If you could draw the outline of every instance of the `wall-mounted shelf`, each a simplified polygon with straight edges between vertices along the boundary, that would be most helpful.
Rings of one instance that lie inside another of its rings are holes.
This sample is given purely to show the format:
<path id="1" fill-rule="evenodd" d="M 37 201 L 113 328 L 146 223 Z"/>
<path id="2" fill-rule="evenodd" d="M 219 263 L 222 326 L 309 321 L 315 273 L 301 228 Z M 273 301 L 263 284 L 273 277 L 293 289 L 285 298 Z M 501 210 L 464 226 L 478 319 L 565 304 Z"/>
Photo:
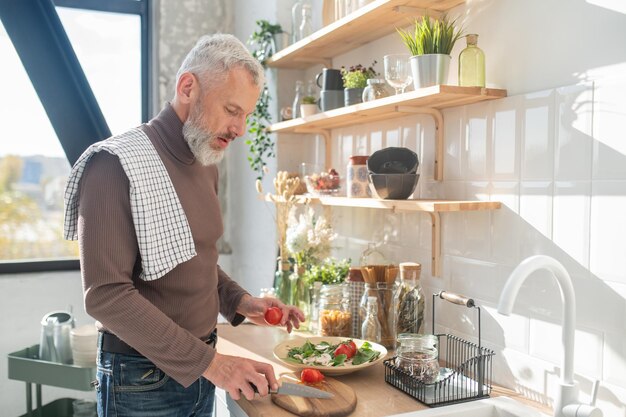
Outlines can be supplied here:
<path id="1" fill-rule="evenodd" d="M 446 108 L 506 97 L 507 90 L 476 87 L 465 87 L 445 85 L 437 85 L 405 93 L 320 113 L 304 118 L 299 118 L 274 124 L 269 127 L 269 131 L 279 133 L 312 133 L 325 135 L 326 143 L 327 166 L 329 165 L 330 149 L 330 129 L 341 127 L 390 119 L 405 116 L 410 113 L 420 113 L 429 114 L 434 118 L 436 126 L 435 169 L 435 180 L 443 180 L 443 117 L 440 110 Z"/>
<path id="2" fill-rule="evenodd" d="M 330 206 L 364 208 L 384 209 L 393 211 L 418 212 L 425 212 L 430 215 L 432 224 L 431 232 L 432 252 L 431 256 L 432 268 L 432 276 L 441 276 L 441 224 L 440 213 L 445 213 L 484 210 L 493 210 L 501 208 L 501 202 L 493 201 L 464 201 L 442 200 L 421 200 L 417 199 L 401 200 L 383 200 L 371 198 L 356 198 L 325 196 L 311 196 L 306 195 L 297 197 L 296 204 L 320 204 L 324 206 Z M 271 199 L 265 195 L 265 201 L 275 202 L 276 196 Z"/>
<path id="3" fill-rule="evenodd" d="M 314 64 L 320 63 L 332 68 L 331 62 L 332 57 L 343 53 L 382 37 L 395 31 L 397 27 L 405 27 L 411 25 L 415 17 L 427 14 L 434 17 L 456 6 L 465 2 L 465 0 L 377 0 L 326 26 L 307 37 L 274 54 L 267 62 L 268 66 L 278 68 L 304 69 Z"/>

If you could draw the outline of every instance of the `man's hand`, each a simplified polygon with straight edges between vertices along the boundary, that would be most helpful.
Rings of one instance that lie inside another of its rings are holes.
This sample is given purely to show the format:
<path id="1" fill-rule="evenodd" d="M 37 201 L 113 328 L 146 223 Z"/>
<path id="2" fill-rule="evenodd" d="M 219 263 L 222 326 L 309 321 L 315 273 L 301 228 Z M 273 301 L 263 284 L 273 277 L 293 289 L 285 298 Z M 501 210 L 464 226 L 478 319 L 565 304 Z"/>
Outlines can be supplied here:
<path id="1" fill-rule="evenodd" d="M 270 364 L 255 361 L 250 359 L 220 354 L 216 352 L 212 362 L 202 376 L 209 380 L 217 387 L 224 389 L 235 400 L 239 400 L 242 394 L 246 399 L 251 400 L 254 398 L 254 390 L 250 384 L 254 384 L 257 388 L 259 395 L 264 396 L 269 395 L 268 386 L 274 390 L 278 390 L 278 383 L 275 376 L 273 368 Z"/>
<path id="2" fill-rule="evenodd" d="M 264 318 L 265 312 L 269 307 L 277 307 L 281 309 L 282 313 L 282 318 L 279 324 L 281 326 L 285 326 L 289 334 L 293 328 L 299 328 L 299 323 L 305 320 L 304 313 L 296 307 L 283 304 L 280 300 L 272 297 L 256 298 L 246 294 L 242 298 L 237 310 L 237 312 L 243 315 L 256 324 L 263 325 L 267 325 Z"/>

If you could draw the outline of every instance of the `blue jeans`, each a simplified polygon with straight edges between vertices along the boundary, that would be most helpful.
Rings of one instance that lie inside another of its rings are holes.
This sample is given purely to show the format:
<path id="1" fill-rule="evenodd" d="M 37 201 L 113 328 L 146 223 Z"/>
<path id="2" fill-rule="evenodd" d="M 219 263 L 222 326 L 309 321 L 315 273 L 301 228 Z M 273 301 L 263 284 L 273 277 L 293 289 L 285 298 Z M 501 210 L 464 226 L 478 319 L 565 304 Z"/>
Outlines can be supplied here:
<path id="1" fill-rule="evenodd" d="M 215 386 L 209 381 L 201 377 L 189 387 L 185 388 L 167 375 L 146 358 L 142 356 L 105 352 L 99 350 L 97 365 L 97 408 L 99 417 L 211 417 L 213 412 Z"/>

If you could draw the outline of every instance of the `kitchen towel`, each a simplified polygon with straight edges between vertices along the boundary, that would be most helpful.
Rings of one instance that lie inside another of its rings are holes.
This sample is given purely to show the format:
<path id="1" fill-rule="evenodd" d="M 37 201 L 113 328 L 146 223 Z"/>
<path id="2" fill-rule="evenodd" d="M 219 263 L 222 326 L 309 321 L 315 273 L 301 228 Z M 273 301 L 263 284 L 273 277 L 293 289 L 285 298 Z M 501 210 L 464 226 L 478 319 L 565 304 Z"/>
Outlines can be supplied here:
<path id="1" fill-rule="evenodd" d="M 130 200 L 133 222 L 135 226 L 142 265 L 140 278 L 146 281 L 158 279 L 178 265 L 190 259 L 196 255 L 195 247 L 189 224 L 173 185 L 165 167 L 155 148 L 146 134 L 137 127 L 123 134 L 93 144 L 84 152 L 72 168 L 65 191 L 65 214 L 64 235 L 67 240 L 77 240 L 77 235 L 79 184 L 87 162 L 96 152 L 105 151 L 117 156 L 129 180 L 130 186 Z"/>

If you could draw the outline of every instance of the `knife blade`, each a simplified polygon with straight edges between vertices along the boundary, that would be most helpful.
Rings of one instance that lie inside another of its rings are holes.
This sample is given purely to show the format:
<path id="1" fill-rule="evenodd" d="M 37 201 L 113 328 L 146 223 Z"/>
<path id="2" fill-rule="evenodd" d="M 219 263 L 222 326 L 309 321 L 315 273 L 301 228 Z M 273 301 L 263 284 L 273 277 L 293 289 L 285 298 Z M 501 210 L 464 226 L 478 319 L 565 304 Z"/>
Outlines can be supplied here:
<path id="1" fill-rule="evenodd" d="M 334 394 L 315 388 L 304 385 L 287 382 L 282 382 L 277 391 L 272 390 L 268 391 L 272 394 L 297 396 L 311 398 L 317 398 L 324 399 L 333 398 Z M 255 393 L 258 393 L 258 389 L 254 384 L 250 384 L 252 387 Z"/>

